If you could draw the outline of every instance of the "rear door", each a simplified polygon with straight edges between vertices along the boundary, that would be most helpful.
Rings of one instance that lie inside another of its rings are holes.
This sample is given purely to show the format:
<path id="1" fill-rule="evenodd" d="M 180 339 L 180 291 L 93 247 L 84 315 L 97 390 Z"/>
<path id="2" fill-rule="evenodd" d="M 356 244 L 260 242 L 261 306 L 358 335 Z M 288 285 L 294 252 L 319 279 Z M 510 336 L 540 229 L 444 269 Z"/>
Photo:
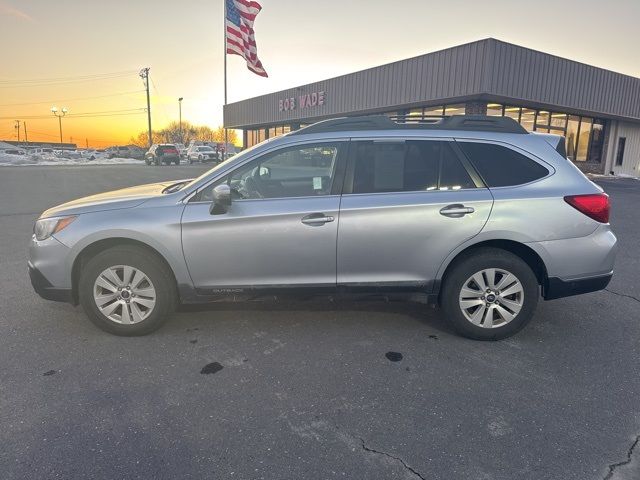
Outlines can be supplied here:
<path id="1" fill-rule="evenodd" d="M 379 140 L 352 140 L 340 212 L 337 257 L 338 285 L 429 290 L 435 280 L 438 269 L 447 255 L 460 244 L 479 233 L 488 219 L 493 203 L 492 195 L 465 159 L 452 139 L 405 139 Z"/>

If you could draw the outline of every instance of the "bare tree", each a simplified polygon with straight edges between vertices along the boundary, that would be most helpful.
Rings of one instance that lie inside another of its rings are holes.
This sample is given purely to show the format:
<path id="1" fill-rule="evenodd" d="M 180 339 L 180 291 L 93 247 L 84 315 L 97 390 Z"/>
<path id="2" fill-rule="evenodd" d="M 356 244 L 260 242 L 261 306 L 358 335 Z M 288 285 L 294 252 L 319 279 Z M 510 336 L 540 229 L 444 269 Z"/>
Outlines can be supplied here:
<path id="1" fill-rule="evenodd" d="M 183 143 L 187 145 L 192 141 L 217 142 L 224 142 L 224 128 L 220 127 L 213 129 L 207 126 L 196 126 L 183 120 L 182 125 L 182 132 L 178 122 L 172 122 L 162 129 L 153 132 L 153 143 Z M 132 137 L 130 142 L 143 148 L 148 145 L 148 136 L 147 132 L 142 132 L 136 137 Z M 236 130 L 229 130 L 229 142 L 238 146 L 239 140 Z"/>

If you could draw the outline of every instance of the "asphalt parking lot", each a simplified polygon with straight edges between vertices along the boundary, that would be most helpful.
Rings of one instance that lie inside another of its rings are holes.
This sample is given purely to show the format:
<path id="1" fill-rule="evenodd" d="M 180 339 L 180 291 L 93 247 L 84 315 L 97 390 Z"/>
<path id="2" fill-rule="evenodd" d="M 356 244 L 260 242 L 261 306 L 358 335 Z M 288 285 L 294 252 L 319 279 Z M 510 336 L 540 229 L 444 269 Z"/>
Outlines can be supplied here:
<path id="1" fill-rule="evenodd" d="M 419 305 L 379 301 L 342 303 L 228 304 L 176 314 L 162 330 L 143 338 L 119 338 L 103 333 L 86 320 L 80 308 L 41 300 L 32 290 L 26 271 L 27 244 L 35 218 L 47 207 L 86 194 L 140 183 L 197 176 L 207 167 L 149 167 L 122 165 L 110 167 L 0 167 L 0 479 L 100 478 L 379 479 L 640 479 L 640 195 L 640 182 L 633 180 L 600 180 L 613 202 L 612 224 L 621 244 L 615 274 L 608 291 L 541 303 L 532 324 L 517 336 L 501 342 L 477 342 L 456 337 L 436 310 Z"/>

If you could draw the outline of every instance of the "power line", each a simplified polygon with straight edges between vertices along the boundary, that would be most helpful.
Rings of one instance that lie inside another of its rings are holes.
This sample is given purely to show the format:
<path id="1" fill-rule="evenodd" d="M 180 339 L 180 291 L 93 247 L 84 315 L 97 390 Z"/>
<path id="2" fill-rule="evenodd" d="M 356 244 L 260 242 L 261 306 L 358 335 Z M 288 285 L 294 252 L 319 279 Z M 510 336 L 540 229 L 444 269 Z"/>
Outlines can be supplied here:
<path id="1" fill-rule="evenodd" d="M 165 105 L 161 103 L 161 108 L 165 119 L 168 123 L 170 121 L 169 116 L 166 109 L 166 105 Z M 150 77 L 151 83 L 155 92 L 158 97 L 162 97 L 154 81 Z"/>
<path id="2" fill-rule="evenodd" d="M 71 113 L 67 114 L 64 118 L 85 118 L 95 116 L 102 116 L 114 114 L 138 114 L 147 112 L 145 108 L 138 108 L 134 109 L 129 109 L 113 110 L 93 112 Z M 47 119 L 53 117 L 50 115 L 32 115 L 28 116 L 20 116 L 21 119 Z M 4 120 L 11 119 L 16 116 L 11 117 L 0 117 L 0 120 Z"/>
<path id="3" fill-rule="evenodd" d="M 28 87 L 51 86 L 80 83 L 83 82 L 92 82 L 122 78 L 133 75 L 131 71 L 126 73 L 122 73 L 110 75 L 90 77 L 78 77 L 73 79 L 61 80 L 53 80 L 47 81 L 43 80 L 39 81 L 33 80 L 35 81 L 0 81 L 0 88 L 19 88 Z"/>
<path id="4" fill-rule="evenodd" d="M 13 82 L 35 82 L 46 81 L 69 80 L 87 78 L 91 78 L 103 76 L 116 75 L 132 73 L 136 73 L 136 70 L 124 70 L 121 71 L 101 73 L 76 76 L 62 77 L 50 77 L 46 78 L 26 79 L 4 79 L 0 80 L 0 83 Z"/>
<path id="5" fill-rule="evenodd" d="M 57 102 L 64 102 L 85 100 L 89 99 L 106 98 L 110 97 L 130 95 L 131 94 L 144 92 L 144 90 L 137 90 L 135 91 L 122 92 L 111 94 L 94 96 L 86 97 L 82 97 L 66 99 L 57 99 L 44 101 L 32 102 L 19 103 L 5 104 L 0 104 L 0 107 L 21 106 L 30 105 L 47 104 Z"/>
<path id="6" fill-rule="evenodd" d="M 72 117 L 67 116 L 67 118 L 72 118 L 70 119 L 79 118 L 86 118 L 107 117 L 126 116 L 146 114 L 146 109 L 142 109 L 144 110 L 142 111 L 127 113 L 103 114 L 88 115 L 78 116 L 70 116 Z"/>

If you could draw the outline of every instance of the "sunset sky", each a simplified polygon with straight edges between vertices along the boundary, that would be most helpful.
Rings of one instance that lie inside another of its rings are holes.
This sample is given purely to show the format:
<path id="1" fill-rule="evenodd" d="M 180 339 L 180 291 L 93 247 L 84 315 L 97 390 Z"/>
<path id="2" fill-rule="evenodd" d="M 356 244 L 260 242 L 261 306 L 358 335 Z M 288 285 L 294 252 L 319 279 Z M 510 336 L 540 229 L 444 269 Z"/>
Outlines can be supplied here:
<path id="1" fill-rule="evenodd" d="M 102 147 L 124 142 L 146 129 L 145 99 L 138 71 L 145 66 L 151 67 L 152 120 L 155 129 L 178 118 L 178 97 L 183 96 L 183 120 L 214 127 L 222 124 L 223 80 L 222 0 L 57 0 L 0 0 L 0 139 L 16 139 L 14 120 L 26 120 L 29 140 L 58 141 L 58 122 L 50 112 L 51 105 L 68 108 L 70 114 L 89 114 L 63 120 L 64 140 Z M 258 54 L 270 77 L 265 79 L 248 72 L 241 57 L 229 56 L 229 101 L 234 101 L 488 37 L 495 38 L 635 76 L 640 78 L 640 0 L 520 1 L 516 0 L 448 1 L 413 0 L 397 1 L 356 0 L 346 1 L 262 0 L 263 9 L 255 23 Z"/>

